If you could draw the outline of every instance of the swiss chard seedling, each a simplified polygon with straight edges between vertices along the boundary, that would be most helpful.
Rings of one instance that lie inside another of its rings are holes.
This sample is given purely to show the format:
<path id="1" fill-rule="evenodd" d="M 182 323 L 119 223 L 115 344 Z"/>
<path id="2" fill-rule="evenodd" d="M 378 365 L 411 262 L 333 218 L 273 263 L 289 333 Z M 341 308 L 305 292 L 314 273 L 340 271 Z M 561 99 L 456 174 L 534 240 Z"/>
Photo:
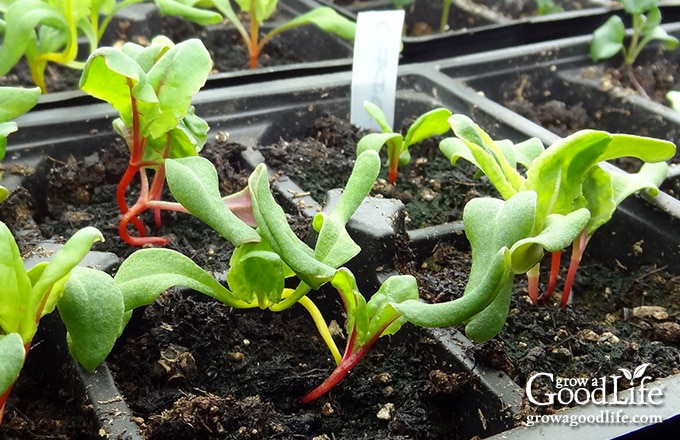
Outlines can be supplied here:
<path id="1" fill-rule="evenodd" d="M 116 198 L 123 215 L 119 224 L 119 233 L 122 239 L 131 245 L 164 244 L 169 240 L 163 237 L 147 237 L 146 228 L 139 215 L 144 211 L 152 209 L 157 228 L 161 225 L 161 210 L 185 211 L 181 204 L 160 200 L 165 181 L 165 159 L 197 155 L 207 139 L 208 124 L 195 114 L 191 101 L 194 94 L 203 86 L 212 67 L 212 59 L 200 40 L 190 39 L 175 45 L 165 37 L 156 37 L 148 47 L 126 42 L 120 49 L 105 46 L 93 52 L 87 60 L 79 85 L 86 93 L 110 103 L 119 113 L 119 117 L 113 121 L 114 128 L 126 141 L 130 154 L 128 166 L 117 187 Z M 126 194 L 135 176 L 139 176 L 141 187 L 138 198 L 132 206 L 127 205 Z M 131 236 L 127 228 L 131 222 L 139 236 Z"/>
<path id="2" fill-rule="evenodd" d="M 472 199 L 465 207 L 463 220 L 472 251 L 472 269 L 463 297 L 446 303 L 432 304 L 411 301 L 395 304 L 396 309 L 409 321 L 422 326 L 447 326 L 465 322 L 467 336 L 476 341 L 487 340 L 500 332 L 508 314 L 514 275 L 528 273 L 530 299 L 537 303 L 539 266 L 545 251 L 553 253 L 549 286 L 542 298 L 547 298 L 555 287 L 560 252 L 572 243 L 572 256 L 562 296 L 562 307 L 566 306 L 576 271 L 588 240 L 596 230 L 610 219 L 619 203 L 633 192 L 646 188 L 653 194 L 667 173 L 666 161 L 675 154 L 675 144 L 662 140 L 584 129 L 545 148 L 536 138 L 516 145 L 507 140 L 495 141 L 466 116 L 453 115 L 450 122 L 456 137 L 443 140 L 439 147 L 454 165 L 461 157 L 477 166 L 497 189 L 504 200 L 489 198 Z M 597 164 L 603 161 L 625 156 L 636 157 L 646 162 L 638 173 L 609 172 Z M 527 170 L 525 176 L 516 170 L 520 164 Z"/>
<path id="3" fill-rule="evenodd" d="M 360 248 L 349 235 L 344 226 L 371 189 L 380 169 L 380 160 L 377 153 L 369 151 L 357 157 L 353 171 L 338 203 L 330 213 L 317 213 L 311 224 L 319 234 L 313 249 L 296 236 L 270 190 L 268 173 L 264 165 L 258 166 L 250 176 L 246 192 L 249 200 L 243 209 L 249 209 L 257 226 L 256 230 L 240 220 L 223 202 L 219 194 L 217 173 L 211 163 L 199 156 L 166 160 L 168 185 L 173 195 L 188 210 L 236 246 L 231 258 L 225 287 L 187 257 L 174 251 L 160 248 L 140 250 L 131 255 L 121 266 L 115 276 L 116 283 L 124 294 L 127 312 L 154 301 L 157 296 L 169 287 L 180 285 L 196 290 L 235 308 L 260 308 L 278 312 L 299 303 L 307 310 L 343 374 L 333 374 L 333 379 L 323 385 L 321 394 L 331 388 L 366 352 L 375 339 L 398 329 L 402 322 L 391 306 L 391 302 L 417 298 L 417 290 L 393 287 L 397 281 L 387 281 L 382 293 L 367 303 L 357 292 L 351 273 L 340 267 L 359 253 Z M 354 343 L 348 346 L 345 356 L 341 355 L 319 310 L 306 294 L 329 282 L 340 290 L 348 315 L 348 330 Z M 286 288 L 287 281 L 297 281 L 295 288 Z"/>
<path id="4" fill-rule="evenodd" d="M 633 66 L 638 56 L 647 44 L 654 40 L 661 41 L 667 50 L 674 49 L 679 45 L 678 39 L 670 35 L 661 26 L 661 13 L 657 5 L 657 0 L 622 0 L 625 12 L 631 15 L 632 21 L 632 34 L 627 44 L 625 43 L 626 31 L 625 26 L 621 18 L 615 15 L 611 16 L 606 22 L 594 31 L 590 49 L 591 58 L 596 62 L 603 59 L 607 59 L 621 53 L 623 57 L 625 67 L 631 82 L 639 93 L 646 98 L 647 94 L 634 75 Z"/>
<path id="5" fill-rule="evenodd" d="M 93 243 L 104 238 L 96 228 L 87 227 L 75 233 L 49 261 L 40 263 L 30 269 L 26 270 L 14 238 L 4 223 L 0 223 L 0 276 L 3 281 L 3 288 L 0 293 L 0 424 L 6 400 L 21 370 L 42 317 L 52 312 L 56 307 L 67 328 L 67 341 L 72 354 L 87 370 L 93 370 L 100 364 L 110 351 L 121 332 L 124 320 L 124 299 L 108 275 L 97 270 L 76 266 L 88 252 Z M 92 289 L 81 289 L 83 278 Z"/>
<path id="6" fill-rule="evenodd" d="M 342 16 L 330 7 L 319 7 L 297 16 L 291 20 L 274 28 L 261 37 L 260 32 L 265 20 L 269 19 L 277 9 L 278 0 L 234 0 L 240 9 L 241 13 L 248 15 L 250 22 L 248 28 L 242 24 L 241 20 L 231 5 L 231 0 L 206 0 L 199 3 L 202 8 L 210 6 L 216 9 L 228 19 L 237 30 L 243 39 L 247 48 L 249 56 L 249 68 L 255 69 L 264 46 L 275 36 L 285 31 L 298 27 L 308 25 L 315 25 L 327 32 L 332 33 L 349 40 L 354 40 L 356 24 L 352 21 Z"/>
<path id="7" fill-rule="evenodd" d="M 498 190 L 502 197 L 507 200 L 518 192 L 530 190 L 537 192 L 536 224 L 532 233 L 536 234 L 541 231 L 548 216 L 552 214 L 568 215 L 584 207 L 590 212 L 590 218 L 585 228 L 573 237 L 572 258 L 563 296 L 563 306 L 567 301 L 575 273 L 588 240 L 597 229 L 610 220 L 617 206 L 629 195 L 639 190 L 649 189 L 653 194 L 668 172 L 666 161 L 675 154 L 675 145 L 667 141 L 644 137 L 591 130 L 582 130 L 563 139 L 546 148 L 535 138 L 515 145 L 508 141 L 495 141 L 467 117 L 455 114 L 450 120 L 453 130 L 457 137 L 445 139 L 440 145 L 442 152 L 455 164 L 459 158 L 464 158 L 478 167 Z M 637 174 L 606 171 L 597 163 L 626 156 L 635 157 L 646 162 Z M 529 271 L 530 298 L 536 303 L 538 297 L 538 265 Z M 559 262 L 558 249 L 547 249 L 554 253 L 548 296 L 554 287 Z M 525 178 L 517 170 L 518 163 L 527 169 Z"/>
<path id="8" fill-rule="evenodd" d="M 410 161 L 409 147 L 431 137 L 444 134 L 450 130 L 447 120 L 451 113 L 448 109 L 438 108 L 425 113 L 418 117 L 409 127 L 405 136 L 394 132 L 382 110 L 376 105 L 369 101 L 364 101 L 364 110 L 377 122 L 383 133 L 371 133 L 361 138 L 357 146 L 357 155 L 367 150 L 373 150 L 379 152 L 385 146 L 387 147 L 388 165 L 388 179 L 393 185 L 396 180 L 399 165 L 407 165 Z"/>

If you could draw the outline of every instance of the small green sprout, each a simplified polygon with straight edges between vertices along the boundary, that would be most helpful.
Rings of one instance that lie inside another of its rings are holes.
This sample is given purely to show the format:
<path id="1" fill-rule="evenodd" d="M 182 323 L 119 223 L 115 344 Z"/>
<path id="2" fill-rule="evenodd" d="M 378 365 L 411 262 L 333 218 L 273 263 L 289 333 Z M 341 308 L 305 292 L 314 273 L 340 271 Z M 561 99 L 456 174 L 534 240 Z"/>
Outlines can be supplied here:
<path id="1" fill-rule="evenodd" d="M 638 56 L 647 44 L 655 40 L 663 42 L 665 50 L 675 49 L 679 43 L 678 39 L 670 35 L 661 26 L 661 13 L 657 5 L 657 0 L 622 0 L 625 12 L 632 16 L 632 35 L 627 45 L 623 42 L 627 33 L 625 27 L 620 17 L 613 15 L 602 25 L 593 32 L 593 37 L 590 47 L 590 55 L 594 62 L 612 57 L 619 53 L 623 56 L 624 64 L 631 82 L 640 94 L 647 98 L 647 94 L 634 75 L 633 66 Z"/>
<path id="2" fill-rule="evenodd" d="M 425 113 L 418 117 L 409 127 L 405 136 L 394 132 L 382 110 L 376 105 L 369 101 L 364 101 L 364 110 L 377 122 L 383 133 L 372 133 L 365 136 L 358 142 L 357 149 L 358 155 L 367 150 L 372 150 L 379 152 L 386 144 L 388 159 L 388 179 L 393 185 L 396 180 L 399 165 L 407 165 L 410 161 L 409 147 L 434 136 L 441 135 L 449 131 L 450 127 L 447 120 L 451 113 L 448 109 L 438 108 Z"/>

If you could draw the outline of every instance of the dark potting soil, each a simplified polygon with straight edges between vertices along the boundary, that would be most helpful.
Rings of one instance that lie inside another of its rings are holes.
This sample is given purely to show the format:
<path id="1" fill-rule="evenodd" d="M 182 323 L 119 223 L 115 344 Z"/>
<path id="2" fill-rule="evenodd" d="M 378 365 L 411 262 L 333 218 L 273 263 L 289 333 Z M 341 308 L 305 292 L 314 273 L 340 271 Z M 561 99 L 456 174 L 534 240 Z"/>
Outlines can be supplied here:
<path id="1" fill-rule="evenodd" d="M 476 0 L 475 3 L 478 3 L 498 13 L 510 18 L 517 19 L 537 15 L 537 5 L 535 0 Z M 554 0 L 555 5 L 562 7 L 566 11 L 580 10 L 592 6 L 588 0 L 581 1 L 563 0 Z"/>
<path id="2" fill-rule="evenodd" d="M 488 342 L 476 345 L 471 354 L 478 363 L 504 371 L 523 388 L 532 373 L 543 372 L 552 373 L 557 377 L 599 377 L 617 374 L 620 368 L 632 369 L 645 363 L 650 363 L 646 373 L 656 379 L 679 373 L 678 362 L 680 358 L 680 279 L 658 267 L 627 268 L 617 263 L 612 254 L 612 266 L 590 259 L 587 250 L 577 276 L 572 294 L 573 303 L 564 310 L 558 305 L 562 290 L 557 290 L 546 304 L 536 306 L 531 304 L 526 293 L 526 277 L 516 276 L 508 319 L 501 333 Z M 469 249 L 440 242 L 429 256 L 417 258 L 404 253 L 398 260 L 398 270 L 403 273 L 409 273 L 417 277 L 421 297 L 428 302 L 444 302 L 460 297 L 464 291 L 471 262 Z M 555 411 L 559 406 L 537 407 L 528 403 L 518 418 L 537 411 Z M 538 386 L 534 396 L 555 391 L 549 382 L 533 383 Z M 549 255 L 543 263 L 541 290 L 546 289 Z M 563 266 L 560 280 L 564 279 L 568 251 L 562 258 Z M 623 379 L 619 384 L 619 391 L 630 386 Z"/>
<path id="3" fill-rule="evenodd" d="M 410 147 L 411 160 L 408 165 L 399 167 L 397 179 L 394 186 L 388 182 L 386 164 L 382 169 L 378 179 L 371 193 L 372 196 L 399 199 L 405 204 L 408 217 L 407 228 L 414 229 L 462 219 L 463 207 L 469 199 L 482 195 L 496 195 L 496 191 L 486 178 L 474 178 L 475 169 L 462 159 L 454 168 L 439 150 L 438 144 L 442 137 L 436 137 Z M 264 157 L 268 167 L 293 179 L 304 191 L 308 191 L 317 202 L 323 203 L 328 190 L 344 187 L 353 167 L 357 142 L 364 133 L 344 119 L 327 113 L 313 120 L 306 138 L 284 139 L 272 145 L 258 147 Z M 402 134 L 413 121 L 414 117 L 400 124 L 404 127 Z M 386 153 L 384 148 L 380 154 L 385 161 Z"/>
<path id="4" fill-rule="evenodd" d="M 504 90 L 503 97 L 504 104 L 518 113 L 561 136 L 565 136 L 585 128 L 607 130 L 601 123 L 602 110 L 614 111 L 612 109 L 592 108 L 588 103 L 590 99 L 587 95 L 582 97 L 580 102 L 567 104 L 559 96 L 548 93 L 560 87 L 540 81 L 536 82 L 530 74 L 519 74 L 514 80 L 501 85 L 500 89 Z M 640 57 L 634 68 L 635 77 L 651 99 L 664 105 L 670 105 L 665 96 L 668 91 L 680 87 L 680 78 L 677 77 L 678 65 L 663 57 L 666 52 L 659 50 Z M 585 67 L 580 73 L 583 78 L 598 80 L 601 90 L 593 93 L 600 93 L 616 87 L 626 89 L 631 95 L 636 93 L 625 68 L 613 61 L 603 69 L 596 66 Z M 649 135 L 645 127 L 635 128 L 635 121 L 631 121 L 631 130 L 639 130 L 628 134 Z"/>
<path id="5" fill-rule="evenodd" d="M 149 439 L 233 439 L 303 438 L 370 439 L 451 439 L 471 436 L 460 428 L 479 418 L 477 411 L 461 406 L 461 395 L 476 396 L 474 377 L 454 371 L 453 367 L 434 356 L 433 341 L 424 337 L 381 339 L 351 373 L 327 395 L 308 405 L 301 406 L 298 399 L 323 381 L 333 368 L 333 362 L 327 349 L 316 333 L 310 317 L 296 309 L 276 314 L 258 310 L 238 311 L 190 293 L 171 290 L 164 294 L 139 317 L 110 357 L 109 365 L 122 391 Z"/>

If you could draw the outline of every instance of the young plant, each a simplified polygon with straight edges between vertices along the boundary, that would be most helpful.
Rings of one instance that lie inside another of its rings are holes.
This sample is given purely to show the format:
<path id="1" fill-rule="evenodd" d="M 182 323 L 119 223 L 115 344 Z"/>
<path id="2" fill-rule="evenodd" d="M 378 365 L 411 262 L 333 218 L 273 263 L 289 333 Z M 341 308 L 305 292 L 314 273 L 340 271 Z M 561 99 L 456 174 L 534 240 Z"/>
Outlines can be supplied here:
<path id="1" fill-rule="evenodd" d="M 132 245 L 141 246 L 145 244 L 165 244 L 168 240 L 163 237 L 147 237 L 146 229 L 140 217 L 141 213 L 149 209 L 153 210 L 156 227 L 161 227 L 161 210 L 185 211 L 178 203 L 162 201 L 161 196 L 165 180 L 165 159 L 197 155 L 207 139 L 208 124 L 195 114 L 191 101 L 194 94 L 203 86 L 212 67 L 212 59 L 200 40 L 190 39 L 175 45 L 165 37 L 156 37 L 147 48 L 128 42 L 120 48 L 105 47 L 95 50 L 87 60 L 80 82 L 81 89 L 92 96 L 109 102 L 119 113 L 119 117 L 113 121 L 114 128 L 126 141 L 130 154 L 128 166 L 118 185 L 116 196 L 119 207 L 123 215 L 119 224 L 119 234 L 124 241 Z M 133 206 L 128 206 L 126 194 L 135 176 L 139 176 L 141 187 L 139 196 Z M 139 236 L 131 236 L 127 228 L 131 222 Z M 150 183 L 150 171 L 153 175 Z"/>
<path id="2" fill-rule="evenodd" d="M 378 152 L 386 145 L 388 158 L 388 179 L 393 185 L 396 180 L 399 165 L 407 165 L 410 161 L 409 147 L 433 136 L 441 135 L 449 131 L 450 127 L 447 120 L 452 115 L 448 109 L 438 108 L 425 113 L 418 117 L 409 127 L 405 136 L 394 132 L 381 109 L 370 101 L 364 101 L 364 110 L 377 122 L 383 133 L 371 133 L 361 138 L 357 146 L 357 155 L 369 149 Z"/>
<path id="3" fill-rule="evenodd" d="M 380 168 L 380 160 L 377 153 L 371 151 L 358 156 L 352 174 L 338 203 L 330 213 L 319 212 L 311 222 L 318 235 L 314 249 L 301 241 L 290 228 L 283 210 L 276 202 L 269 187 L 269 176 L 264 165 L 259 165 L 250 176 L 247 191 L 251 200 L 252 214 L 258 226 L 255 230 L 237 218 L 224 204 L 219 195 L 217 175 L 212 164 L 199 156 L 167 160 L 168 185 L 173 194 L 186 208 L 236 246 L 227 275 L 228 288 L 221 284 L 187 257 L 169 249 L 156 248 L 137 251 L 122 264 L 115 276 L 116 284 L 124 294 L 127 311 L 154 301 L 157 296 L 169 287 L 180 285 L 194 289 L 234 308 L 260 308 L 278 312 L 300 303 L 309 313 L 342 373 L 334 373 L 315 395 L 323 394 L 341 379 L 362 357 L 378 337 L 396 331 L 403 322 L 392 306 L 392 302 L 418 298 L 413 281 L 406 290 L 398 280 L 388 280 L 377 295 L 367 303 L 358 292 L 352 275 L 348 270 L 338 268 L 357 255 L 360 249 L 345 230 L 345 225 L 372 187 Z M 319 310 L 306 294 L 328 282 L 339 288 L 348 313 L 348 329 L 352 343 L 347 346 L 345 356 L 341 355 Z M 286 288 L 286 279 L 297 280 L 296 288 Z"/>
<path id="4" fill-rule="evenodd" d="M 593 32 L 593 37 L 590 47 L 590 55 L 594 62 L 612 57 L 618 53 L 622 54 L 625 67 L 631 82 L 641 95 L 647 97 L 647 94 L 634 75 L 633 66 L 638 56 L 645 46 L 652 41 L 657 40 L 662 42 L 667 50 L 675 49 L 679 43 L 677 39 L 669 34 L 661 27 L 661 13 L 657 5 L 657 0 L 622 0 L 624 11 L 632 16 L 632 35 L 627 45 L 624 42 L 626 30 L 622 20 L 617 16 L 612 16 L 602 25 Z"/>
<path id="5" fill-rule="evenodd" d="M 529 294 L 534 304 L 538 299 L 538 270 L 545 251 L 553 253 L 549 288 L 542 298 L 547 298 L 554 288 L 562 249 L 572 243 L 572 257 L 562 297 L 562 307 L 566 306 L 574 277 L 588 240 L 596 230 L 610 219 L 617 205 L 630 194 L 644 188 L 655 194 L 668 169 L 665 161 L 675 154 L 675 144 L 662 140 L 590 130 L 583 130 L 557 142 L 546 149 L 535 139 L 514 145 L 508 141 L 494 141 L 465 115 L 454 115 L 449 119 L 457 138 L 445 139 L 439 146 L 453 164 L 462 158 L 476 165 L 498 190 L 504 200 L 481 198 L 471 200 L 465 207 L 463 220 L 472 251 L 472 265 L 469 279 L 462 297 L 446 303 L 428 304 L 417 301 L 405 301 L 394 306 L 408 321 L 423 326 L 437 327 L 466 323 L 466 334 L 474 341 L 486 341 L 500 332 L 507 318 L 514 275 L 527 273 L 529 278 Z M 638 173 L 607 172 L 597 163 L 622 156 L 633 156 L 647 162 Z M 516 170 L 518 163 L 527 169 L 526 178 Z"/>
<path id="6" fill-rule="evenodd" d="M 591 213 L 585 228 L 573 237 L 572 256 L 562 298 L 562 306 L 566 306 L 574 277 L 587 242 L 597 229 L 610 220 L 617 206 L 632 193 L 644 189 L 656 194 L 657 187 L 666 176 L 668 167 L 665 162 L 675 154 L 675 145 L 669 141 L 622 134 L 611 134 L 602 131 L 582 130 L 567 137 L 544 149 L 539 140 L 533 139 L 514 145 L 508 141 L 495 141 L 470 119 L 462 115 L 454 115 L 449 119 L 456 137 L 443 140 L 440 144 L 440 148 L 454 166 L 460 157 L 477 166 L 489 179 L 506 201 L 521 191 L 533 191 L 537 192 L 536 221 L 532 234 L 536 235 L 545 228 L 547 217 L 553 214 L 568 215 L 584 207 Z M 632 174 L 605 171 L 597 163 L 625 156 L 635 157 L 645 162 L 638 173 Z M 551 246 L 547 250 L 553 253 L 550 281 L 547 292 L 542 298 L 547 298 L 554 288 L 559 267 L 559 250 Z M 529 282 L 529 295 L 533 302 L 538 301 L 538 264 L 528 270 Z M 526 178 L 517 171 L 518 163 L 527 169 Z"/>
<path id="7" fill-rule="evenodd" d="M 249 54 L 249 68 L 255 69 L 263 47 L 275 36 L 285 31 L 298 27 L 312 24 L 317 26 L 326 32 L 332 33 L 349 40 L 354 40 L 356 24 L 352 21 L 342 16 L 330 7 L 319 7 L 300 15 L 285 23 L 276 27 L 260 38 L 260 31 L 264 21 L 270 18 L 277 8 L 278 0 L 234 0 L 242 13 L 247 14 L 251 20 L 247 29 L 242 23 L 238 15 L 234 10 L 231 4 L 231 0 L 207 0 L 203 1 L 192 1 L 191 4 L 198 4 L 202 7 L 210 6 L 216 9 L 234 25 L 243 39 Z"/>
<path id="8" fill-rule="evenodd" d="M 105 358 L 122 330 L 124 314 L 124 300 L 119 290 L 106 281 L 108 275 L 95 270 L 76 266 L 89 251 L 92 244 L 104 238 L 96 228 L 87 227 L 75 233 L 49 261 L 40 263 L 26 271 L 17 245 L 10 231 L 4 223 L 0 223 L 0 276 L 3 281 L 3 288 L 0 292 L 0 425 L 2 420 L 5 403 L 21 370 L 42 317 L 52 312 L 56 307 L 67 328 L 67 341 L 72 354 L 87 370 L 94 370 Z M 83 277 L 93 289 L 84 290 L 80 288 Z"/>

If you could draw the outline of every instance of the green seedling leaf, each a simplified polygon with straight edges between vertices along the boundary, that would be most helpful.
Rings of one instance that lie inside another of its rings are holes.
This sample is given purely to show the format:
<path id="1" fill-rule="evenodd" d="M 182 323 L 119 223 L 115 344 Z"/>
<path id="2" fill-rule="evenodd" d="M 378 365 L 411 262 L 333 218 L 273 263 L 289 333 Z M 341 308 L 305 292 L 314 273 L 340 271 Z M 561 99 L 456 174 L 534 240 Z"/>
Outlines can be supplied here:
<path id="1" fill-rule="evenodd" d="M 267 171 L 265 165 L 259 164 L 249 178 L 249 186 L 251 190 L 251 198 L 253 205 L 253 211 L 258 227 L 258 231 L 271 247 L 304 283 L 317 290 L 323 284 L 331 280 L 335 272 L 334 268 L 317 260 L 314 255 L 314 251 L 297 237 L 288 224 L 284 211 L 276 202 L 270 190 Z"/>
<path id="2" fill-rule="evenodd" d="M 260 308 L 266 309 L 269 305 L 279 303 L 284 289 L 284 264 L 279 256 L 274 252 L 259 250 L 252 250 L 244 253 L 236 260 L 232 259 L 231 267 L 227 274 L 227 281 L 234 295 L 247 303 L 257 303 Z"/>
<path id="3" fill-rule="evenodd" d="M 359 291 L 353 274 L 346 268 L 339 269 L 331 282 L 343 298 L 346 308 L 347 317 L 346 326 L 347 332 L 355 334 L 355 350 L 380 337 L 395 334 L 406 321 L 395 308 L 397 304 L 418 300 L 418 290 L 416 280 L 411 276 L 392 276 L 386 280 L 368 302 Z"/>
<path id="4" fill-rule="evenodd" d="M 555 252 L 566 248 L 576 239 L 586 226 L 591 216 L 590 211 L 584 207 L 566 215 L 552 214 L 547 217 L 544 223 L 543 228 L 537 235 L 518 240 L 511 248 L 511 269 L 516 274 L 525 273 L 543 259 L 544 251 Z"/>
<path id="5" fill-rule="evenodd" d="M 670 91 L 666 93 L 666 99 L 670 102 L 671 106 L 676 112 L 680 110 L 680 91 L 676 90 L 670 90 Z"/>
<path id="6" fill-rule="evenodd" d="M 431 137 L 444 134 L 451 129 L 447 119 L 451 116 L 451 111 L 444 108 L 438 108 L 427 112 L 419 116 L 414 123 L 410 125 L 404 138 L 404 144 L 408 147 L 423 141 Z"/>
<path id="7" fill-rule="evenodd" d="M 41 93 L 39 87 L 27 89 L 12 87 L 0 87 L 0 161 L 4 159 L 7 142 L 7 136 L 17 130 L 17 124 L 11 120 L 27 112 L 37 104 Z"/>
<path id="8" fill-rule="evenodd" d="M 641 14 L 646 12 L 653 8 L 657 5 L 658 0 L 621 0 L 625 11 L 630 14 Z"/>
<path id="9" fill-rule="evenodd" d="M 344 190 L 337 204 L 329 215 L 322 213 L 316 214 L 312 223 L 313 227 L 319 234 L 314 253 L 316 259 L 332 267 L 336 268 L 344 264 L 359 253 L 360 247 L 350 238 L 345 226 L 356 210 L 370 192 L 380 170 L 380 159 L 377 153 L 373 151 L 366 151 L 358 156 Z"/>
<path id="10" fill-rule="evenodd" d="M 76 232 L 64 245 L 61 249 L 54 254 L 49 262 L 38 264 L 27 273 L 33 284 L 27 297 L 22 299 L 22 304 L 25 312 L 21 318 L 19 332 L 26 341 L 31 341 L 37 329 L 39 318 L 53 311 L 57 303 L 61 298 L 65 284 L 73 268 L 77 266 L 89 251 L 93 243 L 104 239 L 100 231 L 93 227 L 86 227 Z"/>
<path id="11" fill-rule="evenodd" d="M 510 255 L 508 249 L 500 249 L 490 264 L 481 284 L 473 286 L 469 284 L 470 288 L 466 288 L 466 293 L 461 297 L 452 301 L 442 303 L 430 304 L 415 300 L 409 300 L 394 305 L 395 309 L 404 316 L 407 321 L 422 327 L 446 327 L 466 322 L 490 304 L 500 292 L 502 288 L 512 276 L 510 269 Z"/>
<path id="12" fill-rule="evenodd" d="M 122 330 L 124 315 L 124 303 L 122 295 L 114 280 L 107 274 L 97 270 L 81 267 L 75 267 L 65 287 L 64 293 L 58 304 L 59 313 L 67 328 L 67 342 L 72 355 L 86 370 L 93 371 L 108 355 Z"/>
<path id="13" fill-rule="evenodd" d="M 197 39 L 189 39 L 172 46 L 151 68 L 147 74 L 149 82 L 155 90 L 160 106 L 160 115 L 148 123 L 148 134 L 153 138 L 158 138 L 177 126 L 178 122 L 185 117 L 190 106 L 192 97 L 198 92 L 205 83 L 210 72 L 213 64 L 209 53 L 201 41 Z M 146 123 L 141 124 L 146 127 Z"/>
<path id="14" fill-rule="evenodd" d="M 326 32 L 334 34 L 348 40 L 353 40 L 356 32 L 356 23 L 340 15 L 333 9 L 329 7 L 319 7 L 298 16 L 284 24 L 276 28 L 269 33 L 268 37 L 272 36 L 293 28 L 306 25 L 315 25 Z M 249 0 L 242 0 L 245 2 Z"/>
<path id="15" fill-rule="evenodd" d="M 222 20 L 222 16 L 217 12 L 206 9 L 193 7 L 193 4 L 200 3 L 200 1 L 185 2 L 177 0 L 154 0 L 163 15 L 166 15 L 182 17 L 201 25 L 207 25 L 220 23 Z"/>
<path id="16" fill-rule="evenodd" d="M 26 273 L 19 249 L 11 232 L 4 223 L 0 222 L 0 273 L 0 277 L 3 281 L 3 288 L 0 294 L 0 327 L 1 333 L 6 333 L 19 332 L 22 315 L 21 311 L 27 295 L 31 288 L 31 282 Z"/>
<path id="17" fill-rule="evenodd" d="M 485 132 L 467 116 L 456 114 L 449 117 L 449 123 L 458 139 L 454 140 L 444 139 L 439 147 L 454 165 L 460 156 L 476 165 L 489 179 L 505 200 L 509 199 L 519 190 L 525 179 L 517 172 L 515 158 L 510 162 L 497 143 L 492 140 L 489 135 Z M 462 141 L 469 152 L 459 142 Z M 505 151 L 512 151 L 507 147 Z"/>
<path id="18" fill-rule="evenodd" d="M 4 335 L 0 335 L 0 395 L 10 388 L 17 378 L 23 366 L 25 354 L 24 344 L 21 337 L 17 332 Z"/>
<path id="19" fill-rule="evenodd" d="M 623 47 L 623 42 L 625 35 L 625 27 L 622 20 L 617 16 L 611 16 L 605 23 L 593 32 L 593 37 L 590 48 L 590 53 L 591 57 L 594 62 L 610 58 L 619 53 Z"/>
<path id="20" fill-rule="evenodd" d="M 441 108 L 432 110 L 418 117 L 409 128 L 405 137 L 398 133 L 394 132 L 381 109 L 370 101 L 363 101 L 364 109 L 380 126 L 382 133 L 372 133 L 362 137 L 357 145 L 357 156 L 370 149 L 379 153 L 383 146 L 386 145 L 389 165 L 388 176 L 390 183 L 394 184 L 396 179 L 398 166 L 409 164 L 410 158 L 409 147 L 428 138 L 445 133 L 450 129 L 446 119 L 452 114 L 449 110 Z"/>
<path id="21" fill-rule="evenodd" d="M 198 266 L 189 258 L 175 251 L 160 248 L 138 250 L 129 256 L 121 265 L 114 278 L 123 296 L 126 311 L 152 303 L 159 295 L 170 287 L 181 286 L 195 290 L 235 308 L 248 308 L 252 306 L 235 297 L 230 291 L 223 286 L 210 274 Z"/>
<path id="22" fill-rule="evenodd" d="M 226 205 L 219 191 L 219 183 L 217 173 L 213 165 L 205 158 L 197 156 L 175 159 L 166 159 L 166 177 L 169 188 L 176 200 L 190 212 L 219 233 L 223 237 L 236 246 L 249 242 L 255 242 L 260 241 L 260 237 L 256 232 L 237 217 Z"/>
<path id="23" fill-rule="evenodd" d="M 260 25 L 272 15 L 276 8 L 278 0 L 235 0 L 241 10 L 242 11 L 246 11 L 253 15 L 259 25 Z"/>

